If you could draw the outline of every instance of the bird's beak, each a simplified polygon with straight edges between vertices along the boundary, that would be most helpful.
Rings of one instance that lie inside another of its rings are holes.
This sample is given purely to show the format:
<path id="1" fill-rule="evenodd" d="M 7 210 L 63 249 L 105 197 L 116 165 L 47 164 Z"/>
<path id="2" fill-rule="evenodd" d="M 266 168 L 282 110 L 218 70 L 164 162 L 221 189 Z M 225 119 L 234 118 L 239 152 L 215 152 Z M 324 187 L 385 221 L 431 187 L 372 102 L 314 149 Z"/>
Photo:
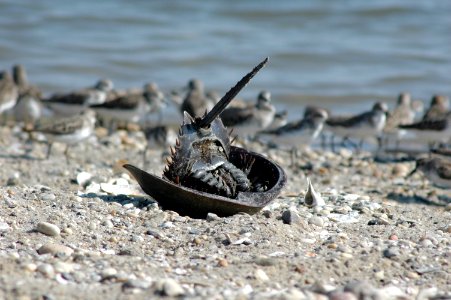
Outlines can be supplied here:
<path id="1" fill-rule="evenodd" d="M 418 168 L 416 166 L 406 177 L 406 178 L 410 178 L 413 174 L 417 172 Z"/>

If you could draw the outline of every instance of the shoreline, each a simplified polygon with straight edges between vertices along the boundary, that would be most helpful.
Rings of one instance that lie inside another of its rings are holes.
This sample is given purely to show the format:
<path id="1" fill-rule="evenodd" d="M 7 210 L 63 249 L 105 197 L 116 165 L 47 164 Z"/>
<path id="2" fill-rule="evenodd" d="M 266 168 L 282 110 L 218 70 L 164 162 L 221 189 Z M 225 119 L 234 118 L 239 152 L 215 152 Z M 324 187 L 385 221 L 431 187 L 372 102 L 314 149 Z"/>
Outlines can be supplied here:
<path id="1" fill-rule="evenodd" d="M 141 193 L 136 182 L 119 166 L 127 162 L 142 167 L 142 153 L 145 143 L 141 133 L 119 131 L 108 137 L 97 136 L 69 150 L 69 164 L 65 162 L 63 145 L 55 144 L 50 160 L 41 160 L 45 155 L 46 145 L 38 143 L 25 144 L 25 135 L 7 127 L 0 127 L 1 139 L 0 199 L 3 203 L 0 216 L 0 298 L 34 299 L 45 296 L 51 299 L 100 298 L 141 299 L 166 295 L 172 297 L 229 299 L 248 298 L 304 299 L 310 297 L 326 299 L 345 295 L 350 299 L 366 296 L 383 299 L 423 297 L 427 299 L 449 297 L 451 242 L 451 191 L 433 187 L 420 173 L 408 178 L 404 177 L 413 169 L 413 162 L 377 163 L 367 151 L 357 155 L 345 149 L 338 154 L 317 149 L 303 152 L 296 169 L 289 168 L 289 152 L 273 149 L 267 149 L 256 143 L 251 144 L 251 150 L 265 154 L 284 168 L 288 181 L 280 196 L 256 215 L 238 214 L 224 219 L 213 215 L 205 220 L 188 218 L 169 211 L 162 211 L 155 202 L 144 197 L 122 195 L 124 191 L 135 195 Z M 307 186 L 307 176 L 326 201 L 324 208 L 308 208 L 302 203 Z M 164 149 L 149 149 L 147 172 L 161 175 L 164 165 Z M 48 235 L 37 230 L 41 222 L 54 224 L 61 231 L 56 235 Z M 77 178 L 84 171 L 92 176 L 88 183 L 77 184 Z M 49 254 L 37 254 L 43 245 L 50 247 Z M 23 158 L 25 146 L 30 152 Z"/>

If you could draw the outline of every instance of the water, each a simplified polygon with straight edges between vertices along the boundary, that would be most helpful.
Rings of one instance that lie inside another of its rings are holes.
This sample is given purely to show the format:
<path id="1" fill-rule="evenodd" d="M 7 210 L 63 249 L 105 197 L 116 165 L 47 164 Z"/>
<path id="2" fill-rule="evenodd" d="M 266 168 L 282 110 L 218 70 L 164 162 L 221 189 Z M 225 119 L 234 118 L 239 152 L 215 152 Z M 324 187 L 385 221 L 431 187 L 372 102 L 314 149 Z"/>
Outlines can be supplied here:
<path id="1" fill-rule="evenodd" d="M 252 101 L 260 89 L 270 89 L 277 107 L 290 109 L 290 117 L 298 116 L 305 104 L 313 103 L 340 111 L 359 111 L 368 108 L 374 100 L 386 100 L 392 105 L 400 91 L 410 91 L 414 97 L 428 102 L 433 93 L 451 95 L 451 38 L 451 1 L 440 0 L 348 1 L 202 1 L 190 0 L 168 1 L 95 1 L 81 0 L 72 2 L 44 0 L 8 0 L 0 2 L 0 69 L 8 69 L 15 63 L 22 63 L 27 67 L 30 81 L 42 87 L 47 94 L 90 86 L 99 78 L 110 77 L 119 89 L 140 86 L 149 81 L 155 81 L 165 90 L 183 87 L 191 77 L 202 79 L 208 88 L 223 94 L 243 75 L 267 55 L 271 61 L 240 95 Z"/>

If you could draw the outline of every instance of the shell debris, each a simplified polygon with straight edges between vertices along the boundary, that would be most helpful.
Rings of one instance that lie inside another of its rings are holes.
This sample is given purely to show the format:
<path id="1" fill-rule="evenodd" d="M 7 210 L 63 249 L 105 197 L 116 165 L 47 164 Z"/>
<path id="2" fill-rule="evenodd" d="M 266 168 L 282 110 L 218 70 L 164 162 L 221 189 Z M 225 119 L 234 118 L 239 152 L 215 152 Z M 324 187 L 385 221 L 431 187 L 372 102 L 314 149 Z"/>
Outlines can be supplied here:
<path id="1" fill-rule="evenodd" d="M 305 204 L 310 207 L 320 206 L 324 206 L 325 205 L 325 201 L 324 200 L 319 193 L 315 191 L 311 182 L 309 178 L 307 178 L 308 185 L 308 189 L 305 195 L 304 200 Z"/>

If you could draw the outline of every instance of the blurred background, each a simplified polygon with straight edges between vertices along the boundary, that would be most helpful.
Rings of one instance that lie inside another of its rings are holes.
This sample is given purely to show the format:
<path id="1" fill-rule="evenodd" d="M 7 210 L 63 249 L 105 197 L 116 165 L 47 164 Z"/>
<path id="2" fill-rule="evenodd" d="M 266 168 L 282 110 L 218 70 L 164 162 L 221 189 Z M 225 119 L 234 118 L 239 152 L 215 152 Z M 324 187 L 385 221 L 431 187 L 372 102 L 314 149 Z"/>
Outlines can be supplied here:
<path id="1" fill-rule="evenodd" d="M 426 1 L 421 0 L 367 1 L 354 0 L 340 1 L 202 1 L 189 0 L 169 1 L 98 1 L 78 0 L 69 4 L 65 1 L 36 0 L 2 0 L 0 4 L 0 69 L 10 69 L 13 64 L 22 63 L 27 68 L 30 82 L 40 86 L 48 94 L 91 86 L 100 78 L 111 78 L 117 88 L 141 87 L 145 82 L 154 81 L 165 91 L 184 87 L 190 78 L 198 78 L 204 81 L 207 89 L 215 89 L 222 95 L 246 73 L 266 56 L 270 57 L 270 63 L 239 96 L 254 101 L 261 88 L 272 92 L 274 104 L 279 108 L 289 108 L 291 117 L 299 117 L 305 104 L 321 105 L 339 112 L 358 112 L 369 108 L 375 100 L 384 100 L 393 106 L 400 91 L 409 91 L 414 99 L 422 99 L 428 104 L 432 94 L 451 95 L 451 1 L 440 0 Z"/>

